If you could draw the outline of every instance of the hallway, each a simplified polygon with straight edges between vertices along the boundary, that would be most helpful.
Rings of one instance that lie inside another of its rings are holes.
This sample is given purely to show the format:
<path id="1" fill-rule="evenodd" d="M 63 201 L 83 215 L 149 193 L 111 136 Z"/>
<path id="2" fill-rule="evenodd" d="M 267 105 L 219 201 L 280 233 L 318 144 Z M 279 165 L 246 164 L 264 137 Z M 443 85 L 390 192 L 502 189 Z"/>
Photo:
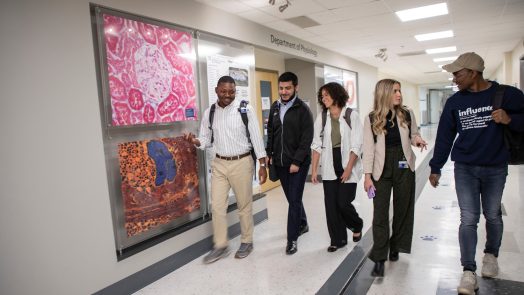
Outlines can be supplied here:
<path id="1" fill-rule="evenodd" d="M 440 186 L 436 190 L 427 183 L 427 162 L 431 156 L 437 126 L 422 127 L 421 132 L 431 151 L 417 152 L 417 173 L 423 186 L 416 189 L 421 192 L 416 202 L 415 223 L 412 254 L 401 254 L 398 262 L 386 262 L 385 277 L 376 279 L 369 276 L 373 264 L 368 258 L 351 273 L 341 273 L 347 266 L 348 257 L 361 250 L 361 246 L 372 239 L 370 230 L 373 206 L 362 189 L 362 180 L 358 186 L 354 204 L 364 221 L 364 238 L 357 244 L 350 242 L 348 246 L 330 254 L 326 250 L 329 243 L 324 210 L 322 186 L 306 183 L 304 203 L 308 216 L 310 231 L 299 238 L 297 254 L 291 256 L 285 255 L 287 203 L 280 188 L 273 189 L 266 194 L 269 219 L 255 227 L 254 244 L 255 250 L 246 259 L 238 260 L 231 255 L 210 265 L 204 265 L 200 257 L 135 293 L 139 295 L 170 294 L 238 294 L 333 294 L 329 286 L 335 277 L 353 278 L 343 294 L 456 294 L 456 288 L 461 275 L 457 234 L 459 222 L 459 213 L 454 190 L 453 163 L 449 162 L 444 168 Z M 480 294 L 501 294 L 502 290 L 510 294 L 522 294 L 524 290 L 524 275 L 520 270 L 524 255 L 520 249 L 524 247 L 524 207 L 520 183 L 524 183 L 524 168 L 516 166 L 510 166 L 503 202 L 505 230 L 499 261 L 502 270 L 497 280 L 480 280 Z M 477 260 L 480 268 L 485 232 L 483 228 L 484 219 L 480 218 Z M 233 254 L 239 245 L 239 238 L 235 237 L 229 244 Z"/>

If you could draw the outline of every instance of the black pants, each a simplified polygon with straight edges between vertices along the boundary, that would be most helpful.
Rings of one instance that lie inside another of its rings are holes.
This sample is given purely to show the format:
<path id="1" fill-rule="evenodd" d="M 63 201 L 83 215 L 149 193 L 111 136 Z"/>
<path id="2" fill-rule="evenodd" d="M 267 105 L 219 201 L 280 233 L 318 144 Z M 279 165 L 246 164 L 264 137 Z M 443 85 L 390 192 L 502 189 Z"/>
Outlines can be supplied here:
<path id="1" fill-rule="evenodd" d="M 353 232 L 357 233 L 362 231 L 363 221 L 359 216 L 352 202 L 355 199 L 357 183 L 341 183 L 340 178 L 344 171 L 342 164 L 341 152 L 340 148 L 333 148 L 333 158 L 334 168 L 337 178 L 334 180 L 323 180 L 324 197 L 327 225 L 331 241 L 331 246 L 341 247 L 347 244 L 347 232 L 346 228 L 348 228 Z"/>
<path id="2" fill-rule="evenodd" d="M 276 166 L 278 175 L 287 200 L 289 205 L 288 208 L 287 231 L 287 238 L 288 242 L 295 241 L 298 239 L 300 227 L 307 225 L 307 219 L 302 200 L 305 183 L 309 168 L 310 163 L 301 165 L 298 173 L 289 173 L 289 166 L 286 167 Z"/>
<path id="3" fill-rule="evenodd" d="M 374 243 L 369 258 L 375 262 L 387 259 L 388 250 L 397 252 L 410 253 L 412 241 L 414 220 L 415 190 L 415 173 L 408 168 L 399 168 L 399 161 L 405 160 L 401 146 L 386 149 L 385 163 L 381 177 L 378 181 L 374 181 L 374 185 L 376 189 L 376 195 L 373 201 L 374 208 L 373 217 L 373 237 Z M 392 188 L 393 190 L 393 215 L 392 234 L 390 238 L 389 215 L 389 210 Z"/>

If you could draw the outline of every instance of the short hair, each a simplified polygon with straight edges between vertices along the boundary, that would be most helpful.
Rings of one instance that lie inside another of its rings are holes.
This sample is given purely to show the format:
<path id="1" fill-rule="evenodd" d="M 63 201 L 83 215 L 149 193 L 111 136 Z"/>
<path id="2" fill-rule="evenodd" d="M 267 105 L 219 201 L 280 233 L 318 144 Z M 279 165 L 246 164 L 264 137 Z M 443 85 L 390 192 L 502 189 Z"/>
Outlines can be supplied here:
<path id="1" fill-rule="evenodd" d="M 298 84 L 298 78 L 294 73 L 290 72 L 285 72 L 279 76 L 278 82 L 287 82 L 291 81 L 294 87 L 295 85 L 295 88 Z"/>
<path id="2" fill-rule="evenodd" d="M 217 87 L 220 85 L 218 84 L 225 83 L 231 83 L 236 85 L 235 80 L 230 76 L 225 75 L 225 76 L 220 77 L 217 83 Z"/>
<path id="3" fill-rule="evenodd" d="M 322 100 L 322 92 L 323 90 L 327 92 L 331 97 L 333 99 L 334 105 L 339 106 L 337 107 L 343 108 L 346 104 L 349 98 L 349 96 L 346 90 L 341 84 L 334 82 L 330 82 L 320 87 L 318 93 L 318 102 L 322 108 L 323 110 L 327 109 Z"/>

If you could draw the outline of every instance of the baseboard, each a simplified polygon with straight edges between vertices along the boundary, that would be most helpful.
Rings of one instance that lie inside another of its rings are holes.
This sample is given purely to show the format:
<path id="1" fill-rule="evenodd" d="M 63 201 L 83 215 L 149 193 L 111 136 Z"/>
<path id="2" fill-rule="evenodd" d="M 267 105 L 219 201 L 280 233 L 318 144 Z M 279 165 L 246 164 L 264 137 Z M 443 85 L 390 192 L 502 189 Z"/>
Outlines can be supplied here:
<path id="1" fill-rule="evenodd" d="M 154 282 L 208 252 L 213 247 L 212 235 L 178 252 L 115 283 L 93 294 L 98 295 L 124 295 L 131 294 Z M 255 225 L 260 223 L 268 219 L 268 212 L 266 208 L 254 214 L 254 221 Z M 229 227 L 229 237 L 233 238 L 240 235 L 240 224 L 237 222 Z"/>

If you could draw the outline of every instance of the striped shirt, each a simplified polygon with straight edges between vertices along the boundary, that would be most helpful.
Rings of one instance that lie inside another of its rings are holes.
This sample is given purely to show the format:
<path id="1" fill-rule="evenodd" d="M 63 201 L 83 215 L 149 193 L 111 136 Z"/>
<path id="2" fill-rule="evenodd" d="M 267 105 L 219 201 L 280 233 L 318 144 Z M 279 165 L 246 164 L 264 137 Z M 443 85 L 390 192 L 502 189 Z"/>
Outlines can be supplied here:
<path id="1" fill-rule="evenodd" d="M 245 126 L 243 122 L 239 111 L 240 101 L 234 100 L 231 104 L 223 108 L 217 104 L 215 110 L 213 121 L 213 130 L 214 142 L 211 144 L 211 131 L 209 128 L 209 117 L 210 107 L 205 110 L 201 123 L 198 140 L 202 143 L 199 148 L 202 149 L 213 147 L 218 155 L 227 157 L 245 154 L 251 150 L 251 146 L 248 140 Z M 257 159 L 266 157 L 266 153 L 258 122 L 253 109 L 248 103 L 247 108 L 248 126 L 252 144 L 254 148 Z"/>

